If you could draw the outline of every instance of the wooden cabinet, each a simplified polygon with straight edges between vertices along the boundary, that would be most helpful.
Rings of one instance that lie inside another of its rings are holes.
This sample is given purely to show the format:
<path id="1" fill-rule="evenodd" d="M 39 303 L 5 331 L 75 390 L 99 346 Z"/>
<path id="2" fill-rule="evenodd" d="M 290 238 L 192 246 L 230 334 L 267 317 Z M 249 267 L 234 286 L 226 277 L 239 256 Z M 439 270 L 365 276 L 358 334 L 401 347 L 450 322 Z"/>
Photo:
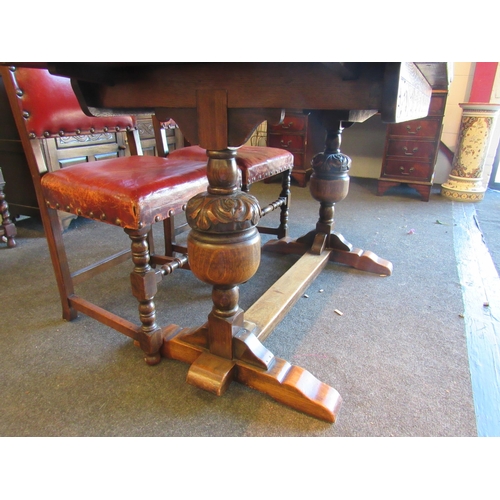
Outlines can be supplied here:
<path id="1" fill-rule="evenodd" d="M 378 195 L 384 194 L 389 188 L 402 184 L 410 185 L 418 191 L 424 201 L 428 201 L 433 181 L 435 165 L 438 154 L 447 95 L 446 91 L 434 91 L 432 97 L 429 111 L 429 115 L 425 118 L 397 124 L 388 124 L 383 161 L 380 177 L 378 181 Z"/>
<path id="2" fill-rule="evenodd" d="M 311 161 L 314 155 L 324 150 L 325 129 L 309 116 L 298 112 L 288 112 L 287 110 L 283 123 L 279 125 L 272 125 L 268 124 L 268 146 L 289 150 L 294 156 L 294 166 L 292 172 L 292 178 L 302 187 L 306 186 L 312 170 L 311 165 Z"/>

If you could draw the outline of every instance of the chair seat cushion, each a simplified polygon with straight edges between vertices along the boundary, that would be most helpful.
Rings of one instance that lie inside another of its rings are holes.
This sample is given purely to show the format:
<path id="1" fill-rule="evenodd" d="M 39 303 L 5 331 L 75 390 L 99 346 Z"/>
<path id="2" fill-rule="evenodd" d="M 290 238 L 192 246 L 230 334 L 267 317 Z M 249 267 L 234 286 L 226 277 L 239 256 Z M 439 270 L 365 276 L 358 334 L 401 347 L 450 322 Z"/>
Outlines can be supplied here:
<path id="1" fill-rule="evenodd" d="M 242 182 L 243 185 L 249 185 L 257 181 L 265 179 L 278 174 L 286 170 L 292 170 L 294 159 L 293 154 L 288 151 L 277 148 L 258 146 L 242 146 L 237 151 L 236 162 L 241 172 Z M 203 160 L 207 161 L 206 150 L 198 146 L 190 146 L 170 152 L 168 158 L 177 158 Z"/>
<path id="2" fill-rule="evenodd" d="M 131 156 L 74 165 L 46 174 L 41 179 L 42 191 L 49 207 L 131 229 L 137 229 L 161 220 L 182 211 L 183 207 L 191 197 L 206 190 L 208 184 L 206 176 L 206 157 L 203 161 L 145 156 Z"/>

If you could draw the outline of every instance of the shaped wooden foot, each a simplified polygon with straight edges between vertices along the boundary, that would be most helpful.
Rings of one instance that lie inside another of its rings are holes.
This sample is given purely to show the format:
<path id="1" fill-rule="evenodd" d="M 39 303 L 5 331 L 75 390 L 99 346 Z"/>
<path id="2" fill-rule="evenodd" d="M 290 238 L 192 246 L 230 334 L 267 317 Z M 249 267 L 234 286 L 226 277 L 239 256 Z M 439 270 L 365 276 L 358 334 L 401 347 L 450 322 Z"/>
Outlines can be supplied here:
<path id="1" fill-rule="evenodd" d="M 207 352 L 203 352 L 191 365 L 187 377 L 186 381 L 190 384 L 220 396 L 225 392 L 234 377 L 235 371 L 235 362 L 230 360 L 213 355 Z"/>
<path id="2" fill-rule="evenodd" d="M 334 424 L 341 406 L 342 400 L 339 393 L 334 389 L 315 378 L 311 373 L 300 367 L 291 365 L 283 359 L 276 358 L 272 368 L 264 372 L 250 365 L 238 363 L 238 381 L 243 384 L 266 394 L 281 403 L 307 414 Z"/>
<path id="3" fill-rule="evenodd" d="M 362 271 L 374 273 L 388 276 L 392 274 L 393 266 L 391 262 L 378 256 L 372 251 L 355 248 L 337 233 L 331 233 L 325 241 L 322 249 L 315 249 L 315 240 L 310 236 L 320 234 L 313 232 L 305 236 L 294 240 L 287 238 L 280 240 L 272 240 L 266 243 L 263 247 L 263 251 L 274 253 L 302 255 L 310 251 L 314 253 L 319 253 L 326 250 L 330 251 L 330 262 L 346 265 Z"/>
<path id="4" fill-rule="evenodd" d="M 231 359 L 223 358 L 208 352 L 208 329 L 206 325 L 198 329 L 182 329 L 173 325 L 165 338 L 161 353 L 165 357 L 191 363 L 186 382 L 220 396 L 225 392 L 233 380 L 266 394 L 281 403 L 313 417 L 329 422 L 334 423 L 341 406 L 342 399 L 336 390 L 314 377 L 311 373 L 300 367 L 292 365 L 285 360 L 276 357 L 262 345 L 253 332 L 244 327 L 236 336 L 234 344 L 235 356 Z"/>

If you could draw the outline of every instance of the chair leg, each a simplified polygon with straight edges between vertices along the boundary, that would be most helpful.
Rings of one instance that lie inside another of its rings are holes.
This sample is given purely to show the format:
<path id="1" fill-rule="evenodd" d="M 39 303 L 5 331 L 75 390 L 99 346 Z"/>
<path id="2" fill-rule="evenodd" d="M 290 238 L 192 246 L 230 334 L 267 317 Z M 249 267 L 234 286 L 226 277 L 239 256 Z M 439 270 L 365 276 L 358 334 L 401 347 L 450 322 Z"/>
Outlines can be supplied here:
<path id="1" fill-rule="evenodd" d="M 15 235 L 16 237 L 16 229 L 15 224 L 11 221 L 10 216 L 9 210 L 7 202 L 5 198 L 4 189 L 5 183 L 1 169 L 0 170 L 0 215 L 2 219 L 0 226 L 1 232 L 6 240 L 8 248 L 12 248 L 16 246 Z"/>
<path id="2" fill-rule="evenodd" d="M 165 256 L 170 257 L 174 257 L 176 253 L 185 254 L 187 251 L 185 244 L 183 245 L 176 243 L 176 236 L 190 229 L 187 223 L 185 222 L 176 226 L 175 223 L 175 218 L 172 213 L 168 218 L 163 221 L 164 232 L 165 252 Z"/>
<path id="3" fill-rule="evenodd" d="M 155 245 L 153 231 L 152 229 L 148 232 L 147 237 L 147 242 L 150 255 L 150 257 L 154 255 L 155 255 Z M 155 268 L 156 266 L 155 264 L 151 263 L 151 267 Z"/>
<path id="4" fill-rule="evenodd" d="M 282 173 L 282 190 L 280 194 L 280 198 L 283 198 L 287 201 L 283 204 L 280 209 L 280 223 L 277 235 L 278 239 L 280 239 L 288 236 L 288 228 L 289 212 L 291 193 L 290 189 L 291 185 L 291 170 L 287 170 Z"/>
<path id="5" fill-rule="evenodd" d="M 165 251 L 165 256 L 173 256 L 173 246 L 175 243 L 175 225 L 174 216 L 172 215 L 166 219 L 164 219 L 163 224 L 164 231 Z"/>
<path id="6" fill-rule="evenodd" d="M 161 334 L 161 329 L 156 322 L 156 309 L 154 301 L 154 297 L 157 291 L 157 280 L 156 273 L 150 264 L 150 255 L 148 243 L 148 234 L 151 230 L 151 226 L 139 230 L 125 229 L 131 240 L 132 260 L 134 264 L 134 269 L 130 276 L 131 278 L 132 292 L 139 302 L 139 315 L 141 323 L 141 334 L 138 342 L 145 354 L 145 360 L 150 366 L 159 363 L 161 359 L 160 348 L 162 343 Z"/>
<path id="7" fill-rule="evenodd" d="M 259 231 L 264 233 L 276 235 L 278 239 L 280 239 L 288 236 L 288 232 L 289 228 L 288 224 L 291 193 L 290 186 L 291 188 L 291 170 L 282 171 L 282 189 L 279 196 L 279 199 L 272 203 L 263 210 L 263 214 L 269 213 L 279 207 L 280 207 L 280 225 L 276 228 L 258 227 Z M 246 184 L 242 184 L 241 189 L 244 192 L 250 192 L 250 185 Z"/>
<path id="8" fill-rule="evenodd" d="M 63 240 L 62 230 L 59 217 L 58 210 L 49 208 L 42 204 L 40 207 L 41 216 L 52 262 L 58 288 L 61 301 L 63 319 L 70 321 L 76 319 L 77 315 L 77 311 L 70 304 L 69 298 L 74 294 L 74 286 L 69 267 Z"/>

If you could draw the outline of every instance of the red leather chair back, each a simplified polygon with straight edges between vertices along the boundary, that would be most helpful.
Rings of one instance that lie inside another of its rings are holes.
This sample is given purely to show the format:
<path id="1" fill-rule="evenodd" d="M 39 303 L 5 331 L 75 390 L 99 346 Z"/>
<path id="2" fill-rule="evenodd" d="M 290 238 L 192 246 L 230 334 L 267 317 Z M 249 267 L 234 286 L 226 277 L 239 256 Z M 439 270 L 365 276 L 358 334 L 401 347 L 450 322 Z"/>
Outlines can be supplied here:
<path id="1" fill-rule="evenodd" d="M 26 68 L 16 68 L 9 71 L 15 84 L 18 98 L 18 103 L 24 118 L 29 137 L 33 139 L 55 137 L 66 135 L 78 135 L 129 130 L 136 127 L 135 117 L 127 115 L 92 117 L 84 114 L 79 104 L 71 85 L 70 78 L 55 76 L 44 69 Z"/>

